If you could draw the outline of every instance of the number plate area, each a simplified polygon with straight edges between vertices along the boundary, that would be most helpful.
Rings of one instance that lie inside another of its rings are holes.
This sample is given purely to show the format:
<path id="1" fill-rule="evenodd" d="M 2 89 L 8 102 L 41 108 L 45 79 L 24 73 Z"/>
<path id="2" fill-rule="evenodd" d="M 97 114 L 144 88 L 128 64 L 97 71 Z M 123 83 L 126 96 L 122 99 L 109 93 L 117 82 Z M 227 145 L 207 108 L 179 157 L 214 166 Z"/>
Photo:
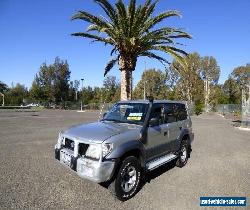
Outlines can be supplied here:
<path id="1" fill-rule="evenodd" d="M 64 149 L 60 151 L 60 161 L 67 166 L 71 167 L 70 166 L 71 162 L 71 157 L 73 157 L 73 152 L 66 149 Z"/>

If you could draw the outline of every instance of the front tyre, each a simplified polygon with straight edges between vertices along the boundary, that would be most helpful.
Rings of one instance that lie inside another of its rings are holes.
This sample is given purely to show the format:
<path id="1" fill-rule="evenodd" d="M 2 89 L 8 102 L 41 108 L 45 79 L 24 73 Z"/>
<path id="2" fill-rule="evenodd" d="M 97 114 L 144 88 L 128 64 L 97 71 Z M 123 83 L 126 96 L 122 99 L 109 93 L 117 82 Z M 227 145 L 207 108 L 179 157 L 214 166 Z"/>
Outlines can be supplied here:
<path id="1" fill-rule="evenodd" d="M 183 140 L 181 143 L 180 147 L 179 156 L 176 162 L 176 166 L 181 168 L 181 167 L 185 166 L 188 160 L 189 155 L 188 152 L 189 154 L 189 149 L 188 144 L 186 140 Z"/>
<path id="2" fill-rule="evenodd" d="M 131 198 L 138 192 L 141 178 L 141 168 L 138 159 L 132 156 L 126 157 L 123 161 L 115 179 L 114 180 L 110 185 L 109 188 L 113 195 L 122 201 L 125 201 Z"/>

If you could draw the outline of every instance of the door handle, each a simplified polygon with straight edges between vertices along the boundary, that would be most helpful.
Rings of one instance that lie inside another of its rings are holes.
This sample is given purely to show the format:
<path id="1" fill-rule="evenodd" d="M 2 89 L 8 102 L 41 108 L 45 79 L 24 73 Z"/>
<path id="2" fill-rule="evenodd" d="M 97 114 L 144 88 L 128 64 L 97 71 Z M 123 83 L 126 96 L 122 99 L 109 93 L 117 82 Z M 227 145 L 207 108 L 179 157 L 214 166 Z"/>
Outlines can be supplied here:
<path id="1" fill-rule="evenodd" d="M 164 134 L 164 136 L 168 135 L 168 131 L 165 131 Z"/>

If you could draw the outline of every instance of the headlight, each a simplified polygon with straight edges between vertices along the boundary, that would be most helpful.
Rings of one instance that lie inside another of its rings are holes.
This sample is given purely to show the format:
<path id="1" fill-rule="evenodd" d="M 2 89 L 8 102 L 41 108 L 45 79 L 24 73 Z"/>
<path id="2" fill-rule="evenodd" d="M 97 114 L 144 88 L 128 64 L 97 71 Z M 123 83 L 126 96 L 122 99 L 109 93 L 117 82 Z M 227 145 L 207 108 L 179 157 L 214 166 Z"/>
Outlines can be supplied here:
<path id="1" fill-rule="evenodd" d="M 62 137 L 61 133 L 59 133 L 58 138 L 58 143 L 61 143 L 62 139 Z"/>
<path id="2" fill-rule="evenodd" d="M 102 147 L 102 157 L 106 157 L 109 153 L 110 155 L 110 151 L 111 152 L 113 148 L 113 144 L 103 144 Z"/>
<path id="3" fill-rule="evenodd" d="M 106 157 L 111 152 L 113 148 L 113 144 L 101 144 L 103 145 L 99 144 L 92 144 L 94 145 L 89 145 L 89 146 L 85 155 L 88 157 L 93 158 L 99 160 L 101 156 L 104 157 Z"/>
<path id="4" fill-rule="evenodd" d="M 64 139 L 61 132 L 60 132 L 58 136 L 58 140 L 56 145 L 55 146 L 56 148 L 60 148 L 63 143 L 64 145 L 63 139 L 64 141 Z"/>
<path id="5" fill-rule="evenodd" d="M 92 144 L 94 145 L 89 145 L 89 146 L 85 155 L 88 157 L 93 158 L 99 160 L 101 155 L 101 145 L 95 144 L 97 145 Z"/>

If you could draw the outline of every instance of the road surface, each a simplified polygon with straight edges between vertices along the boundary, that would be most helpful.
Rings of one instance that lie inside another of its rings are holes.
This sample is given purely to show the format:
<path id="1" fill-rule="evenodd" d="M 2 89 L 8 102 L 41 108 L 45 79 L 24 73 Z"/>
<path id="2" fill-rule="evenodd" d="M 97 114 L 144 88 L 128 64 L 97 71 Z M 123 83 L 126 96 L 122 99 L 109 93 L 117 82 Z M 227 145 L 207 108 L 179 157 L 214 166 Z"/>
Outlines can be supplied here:
<path id="1" fill-rule="evenodd" d="M 54 159 L 54 145 L 57 140 L 58 132 L 74 124 L 82 122 L 91 122 L 97 120 L 98 116 L 97 112 L 78 113 L 74 111 L 58 111 L 48 110 L 37 112 L 17 112 L 0 109 L 0 209 L 108 209 L 167 209 L 171 210 L 180 209 L 205 209 L 199 206 L 199 196 L 247 196 L 249 201 L 250 195 L 250 132 L 239 130 L 233 127 L 229 121 L 215 114 L 211 115 L 202 115 L 198 117 L 193 117 L 193 128 L 195 135 L 191 157 L 187 165 L 183 168 L 173 167 L 172 163 L 162 167 L 147 175 L 146 182 L 138 194 L 130 200 L 123 203 L 114 199 L 108 190 L 99 185 L 80 178 L 73 172 L 65 168 Z"/>

